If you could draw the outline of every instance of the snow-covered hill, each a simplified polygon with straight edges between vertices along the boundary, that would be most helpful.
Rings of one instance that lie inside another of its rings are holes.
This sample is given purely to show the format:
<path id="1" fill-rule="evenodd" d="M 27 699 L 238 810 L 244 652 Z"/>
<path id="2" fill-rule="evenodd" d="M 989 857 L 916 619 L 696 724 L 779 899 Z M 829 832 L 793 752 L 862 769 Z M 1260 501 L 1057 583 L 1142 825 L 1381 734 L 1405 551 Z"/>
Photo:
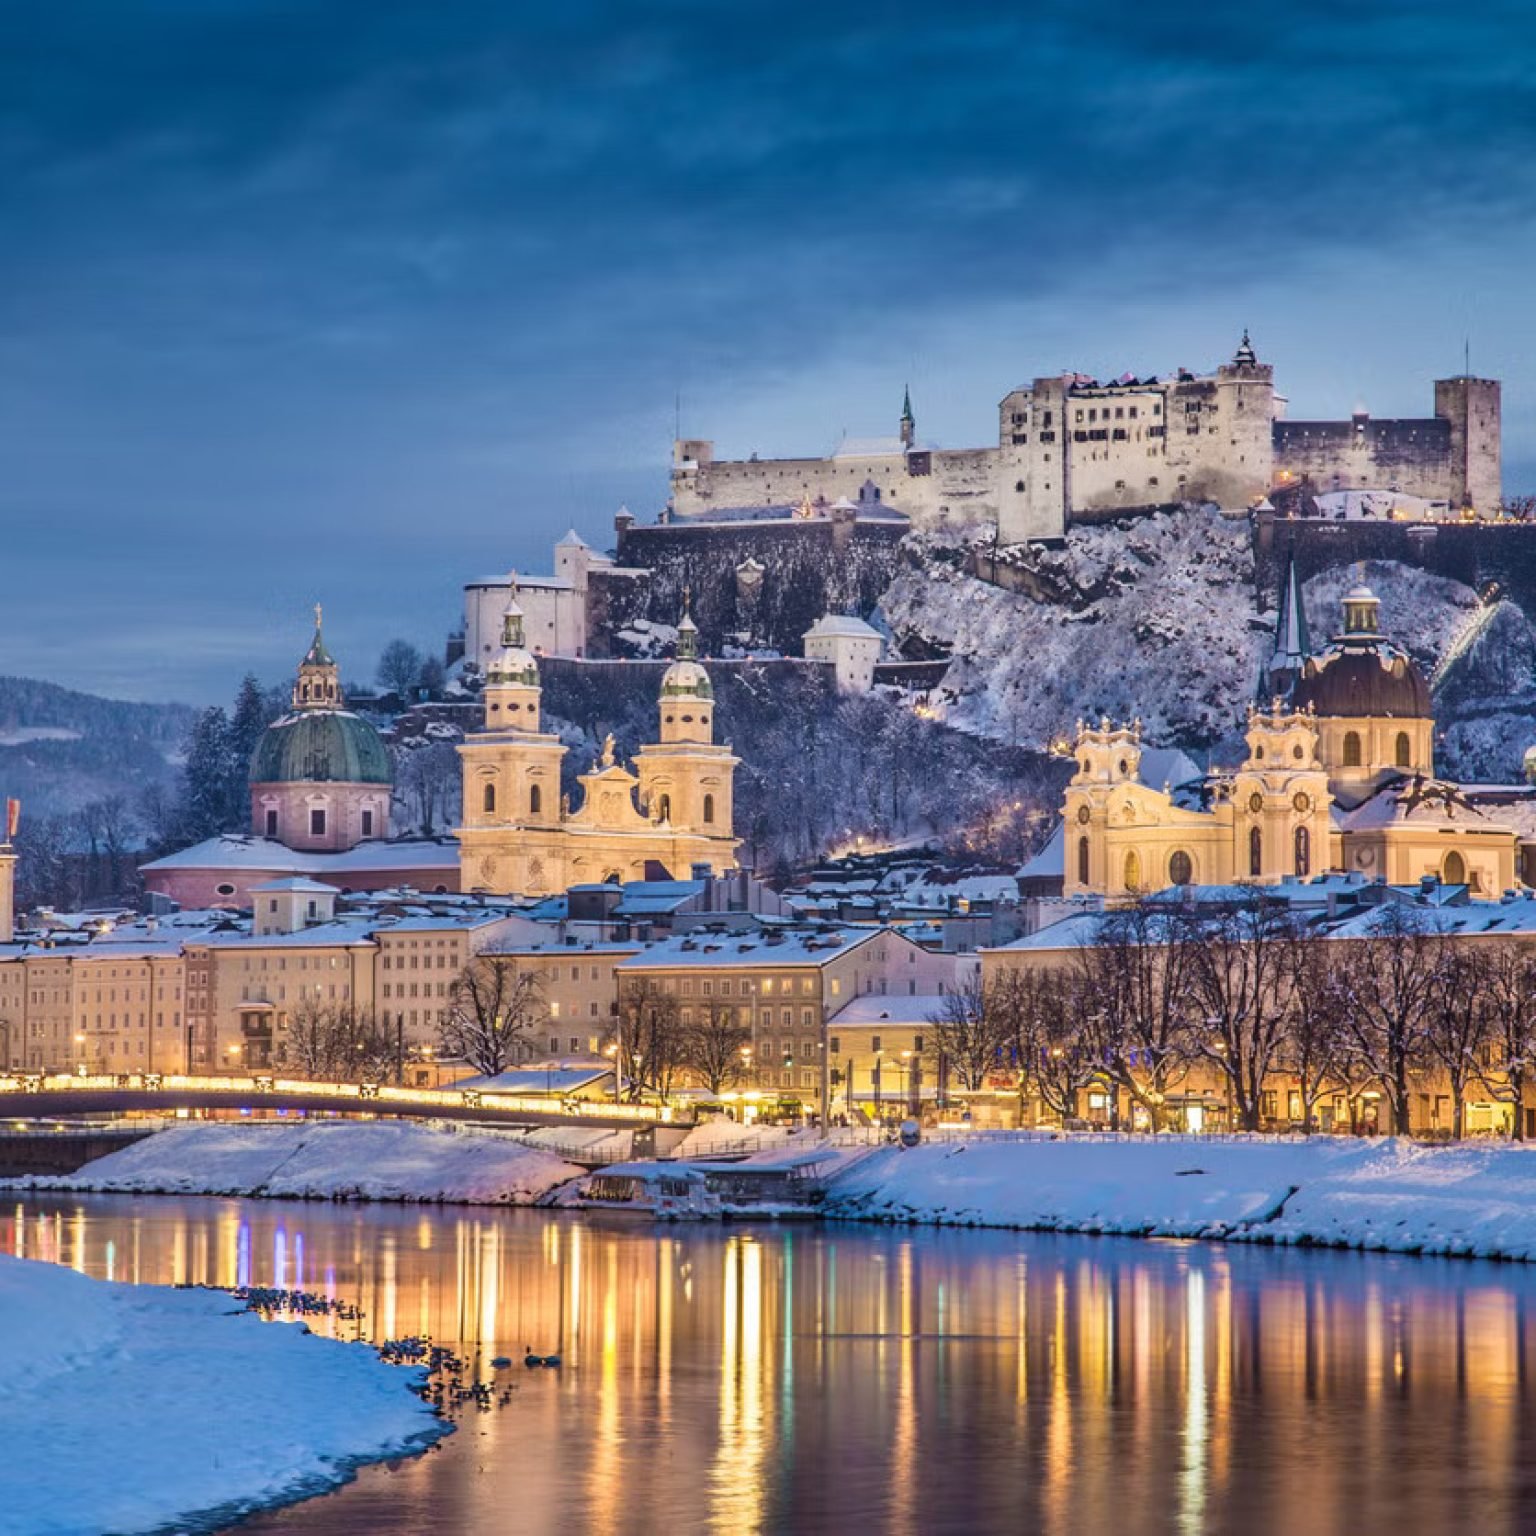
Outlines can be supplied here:
<path id="1" fill-rule="evenodd" d="M 1024 590 L 1006 590 L 966 574 L 963 551 L 920 535 L 909 539 L 904 566 L 882 601 L 882 613 L 895 632 L 951 649 L 948 722 L 962 729 L 1021 746 L 1044 746 L 1071 733 L 1078 718 L 1141 718 L 1149 741 L 1230 756 L 1273 638 L 1274 594 L 1256 595 L 1249 525 L 1211 510 L 1191 509 L 1112 526 L 1074 530 L 1061 548 L 1009 550 L 1005 559 Z M 1303 593 L 1314 645 L 1338 630 L 1341 594 L 1363 576 L 1381 597 L 1384 626 L 1431 675 L 1458 646 L 1460 659 L 1445 668 L 1446 696 L 1442 719 L 1448 772 L 1515 772 L 1527 733 L 1504 755 L 1461 723 L 1528 689 L 1535 648 L 1525 616 L 1509 603 L 1483 645 L 1469 642 L 1488 622 L 1477 593 L 1461 584 L 1397 562 L 1368 562 L 1362 571 L 1346 564 L 1330 568 L 1307 582 Z"/>

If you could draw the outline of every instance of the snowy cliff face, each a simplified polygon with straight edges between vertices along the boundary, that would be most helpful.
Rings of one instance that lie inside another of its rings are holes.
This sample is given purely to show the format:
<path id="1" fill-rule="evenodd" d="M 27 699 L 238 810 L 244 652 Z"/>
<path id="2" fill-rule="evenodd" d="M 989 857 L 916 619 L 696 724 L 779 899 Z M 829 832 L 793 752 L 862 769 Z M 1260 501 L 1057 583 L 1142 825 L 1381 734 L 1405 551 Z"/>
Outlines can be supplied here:
<path id="1" fill-rule="evenodd" d="M 1075 529 L 1062 548 L 1005 550 L 1000 578 L 1022 589 L 1010 590 L 965 575 L 965 551 L 917 534 L 908 538 L 903 566 L 882 600 L 882 613 L 896 633 L 952 649 L 954 660 L 946 680 L 950 725 L 1022 746 L 1040 746 L 1071 733 L 1078 718 L 1142 718 L 1148 741 L 1214 753 L 1224 761 L 1238 755 L 1245 709 L 1273 645 L 1274 595 L 1256 600 L 1249 524 L 1205 509 L 1185 509 L 1108 527 Z M 1333 566 L 1311 579 L 1302 591 L 1315 648 L 1340 628 L 1340 598 L 1363 575 L 1381 599 L 1384 628 L 1431 674 L 1487 614 L 1472 588 L 1395 561 Z M 1486 643 L 1462 666 L 1456 698 L 1441 725 L 1448 727 L 1511 688 L 1495 664 L 1505 649 L 1509 618 L 1498 629 L 1499 643 Z M 1473 758 L 1448 749 L 1445 770 L 1459 773 Z"/>
<path id="2" fill-rule="evenodd" d="M 1202 749 L 1226 736 L 1252 693 L 1260 654 L 1267 649 L 1252 595 L 1252 558 L 1247 526 L 1200 510 L 1144 518 L 1128 525 L 1074 530 L 1062 549 L 1016 551 L 1012 562 L 1035 593 L 1004 590 L 966 575 L 949 552 L 914 538 L 909 541 L 909 558 L 881 603 L 893 630 L 951 648 L 955 659 L 945 683 L 955 697 L 947 715 L 951 725 L 1012 742 L 1034 746 L 1071 732 L 1079 717 L 1142 718 L 1150 740 Z"/>

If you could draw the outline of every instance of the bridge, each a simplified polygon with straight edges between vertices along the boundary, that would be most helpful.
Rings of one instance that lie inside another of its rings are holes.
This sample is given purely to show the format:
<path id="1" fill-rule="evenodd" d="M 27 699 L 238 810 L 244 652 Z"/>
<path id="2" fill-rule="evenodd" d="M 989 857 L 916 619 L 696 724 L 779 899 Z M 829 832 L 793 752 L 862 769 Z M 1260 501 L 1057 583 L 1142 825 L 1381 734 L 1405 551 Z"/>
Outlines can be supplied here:
<path id="1" fill-rule="evenodd" d="M 171 1112 L 186 1110 L 269 1111 L 410 1117 L 529 1127 L 552 1125 L 617 1129 L 650 1127 L 660 1123 L 681 1123 L 667 1106 L 527 1096 L 470 1088 L 411 1088 L 375 1082 L 346 1083 L 265 1076 L 201 1076 L 153 1073 L 89 1074 L 0 1073 L 0 1119 Z"/>

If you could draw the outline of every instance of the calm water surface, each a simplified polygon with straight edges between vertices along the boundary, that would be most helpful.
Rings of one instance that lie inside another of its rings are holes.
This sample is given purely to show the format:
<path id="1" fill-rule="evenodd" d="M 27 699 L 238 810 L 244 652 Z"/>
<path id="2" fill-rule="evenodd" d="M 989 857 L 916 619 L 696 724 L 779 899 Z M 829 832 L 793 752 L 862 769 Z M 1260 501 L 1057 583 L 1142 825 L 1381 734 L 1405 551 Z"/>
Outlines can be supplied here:
<path id="1" fill-rule="evenodd" d="M 466 1417 L 440 1449 L 391 1469 L 370 1468 L 347 1490 L 241 1525 L 241 1533 L 692 1532 L 1419 1532 L 1536 1530 L 1536 1452 L 1528 1358 L 1536 1306 L 1536 1271 L 1522 1267 L 1159 1242 L 830 1226 L 655 1226 L 545 1214 L 162 1198 L 35 1196 L 0 1213 L 0 1247 L 124 1281 L 298 1286 L 360 1303 L 369 1340 L 423 1333 L 483 1355 L 560 1351 L 561 1371 L 517 1371 L 510 1406 Z M 314 1323 L 350 1337 L 359 1325 Z"/>

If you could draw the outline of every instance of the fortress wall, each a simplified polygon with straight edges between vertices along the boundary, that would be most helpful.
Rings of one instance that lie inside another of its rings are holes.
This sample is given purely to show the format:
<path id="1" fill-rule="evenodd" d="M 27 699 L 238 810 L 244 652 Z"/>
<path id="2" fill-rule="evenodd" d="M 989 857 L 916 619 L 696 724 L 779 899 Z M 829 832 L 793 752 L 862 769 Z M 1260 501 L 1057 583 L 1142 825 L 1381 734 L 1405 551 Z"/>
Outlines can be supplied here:
<path id="1" fill-rule="evenodd" d="M 898 545 L 908 529 L 905 522 L 856 521 L 851 518 L 724 524 L 691 523 L 684 520 L 653 526 L 633 526 L 620 533 L 618 555 L 621 564 L 647 566 L 653 574 L 632 616 L 673 625 L 682 609 L 684 587 L 691 588 L 693 614 L 706 652 L 717 653 L 740 632 L 793 656 L 800 653 L 803 633 L 825 612 L 869 613 L 896 574 Z M 738 568 L 750 558 L 765 568 L 758 584 L 738 577 Z"/>
<path id="2" fill-rule="evenodd" d="M 1276 477 L 1310 478 L 1320 491 L 1342 488 L 1396 489 L 1410 495 L 1459 503 L 1455 495 L 1451 424 L 1441 418 L 1382 420 L 1360 417 L 1348 422 L 1277 422 L 1274 427 Z"/>

